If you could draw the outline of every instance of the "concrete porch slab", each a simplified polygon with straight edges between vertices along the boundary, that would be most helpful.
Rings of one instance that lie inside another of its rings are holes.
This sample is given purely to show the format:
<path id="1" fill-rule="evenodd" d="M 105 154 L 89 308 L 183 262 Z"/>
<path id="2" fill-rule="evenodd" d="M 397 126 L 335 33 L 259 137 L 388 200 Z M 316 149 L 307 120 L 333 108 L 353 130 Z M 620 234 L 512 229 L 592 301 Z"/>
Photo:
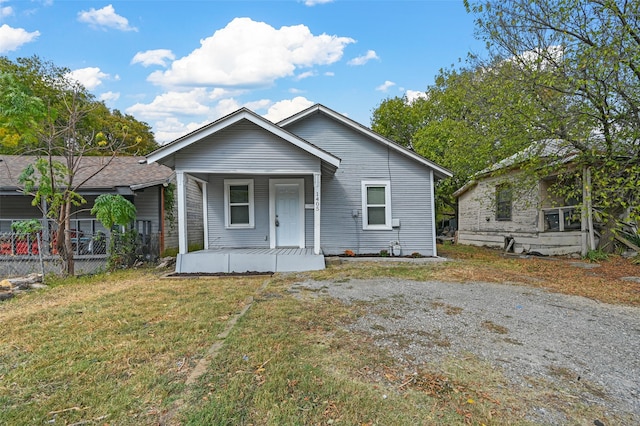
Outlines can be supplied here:
<path id="1" fill-rule="evenodd" d="M 183 254 L 178 254 L 176 261 L 176 273 L 211 273 L 274 272 L 291 272 L 317 270 L 325 268 L 324 256 L 314 254 L 312 249 L 286 248 L 276 249 L 254 248 L 243 248 L 239 249 L 216 249 L 204 250 Z"/>

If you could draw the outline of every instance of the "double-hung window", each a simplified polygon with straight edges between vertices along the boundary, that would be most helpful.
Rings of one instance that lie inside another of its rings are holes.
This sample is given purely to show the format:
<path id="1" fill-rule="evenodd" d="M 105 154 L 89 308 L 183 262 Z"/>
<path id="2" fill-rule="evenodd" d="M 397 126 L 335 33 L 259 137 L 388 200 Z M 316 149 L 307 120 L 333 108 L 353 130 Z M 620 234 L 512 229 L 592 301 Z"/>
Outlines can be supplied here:
<path id="1" fill-rule="evenodd" d="M 253 180 L 249 179 L 228 179 L 224 181 L 225 226 L 228 228 L 254 228 L 254 199 Z"/>
<path id="2" fill-rule="evenodd" d="M 385 230 L 392 229 L 391 222 L 391 194 L 390 181 L 362 181 L 362 202 L 363 230 Z"/>
<path id="3" fill-rule="evenodd" d="M 496 221 L 507 221 L 511 220 L 512 214 L 512 187 L 508 184 L 502 184 L 496 187 Z"/>

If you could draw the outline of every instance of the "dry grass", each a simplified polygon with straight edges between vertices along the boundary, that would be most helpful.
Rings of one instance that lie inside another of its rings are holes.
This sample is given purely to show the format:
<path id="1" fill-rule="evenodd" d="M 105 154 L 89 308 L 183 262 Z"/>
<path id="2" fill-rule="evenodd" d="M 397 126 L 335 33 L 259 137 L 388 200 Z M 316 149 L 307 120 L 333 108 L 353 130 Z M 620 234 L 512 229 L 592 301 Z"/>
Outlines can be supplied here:
<path id="1" fill-rule="evenodd" d="M 115 424 L 156 424 L 160 414 L 183 389 L 184 378 L 192 366 L 203 354 L 230 315 L 242 308 L 244 299 L 256 290 L 264 279 L 161 280 L 155 275 L 137 272 L 114 274 L 68 283 L 46 291 L 34 292 L 0 305 L 3 344 L 0 349 L 0 424 L 71 424 L 81 422 Z"/>
<path id="2" fill-rule="evenodd" d="M 437 262 L 422 264 L 416 264 L 385 262 L 371 262 L 345 263 L 311 274 L 315 280 L 325 280 L 370 279 L 385 276 L 416 280 L 438 280 L 448 282 L 471 282 L 480 281 L 537 287 L 560 293 L 581 296 L 607 303 L 640 306 L 640 283 L 622 280 L 623 277 L 640 276 L 640 266 L 618 256 L 611 256 L 609 260 L 600 262 L 598 268 L 590 269 L 579 268 L 571 264 L 582 260 L 565 258 L 529 257 L 505 256 L 501 251 L 477 247 L 453 245 L 438 245 L 438 254 L 453 261 L 447 262 Z"/>
<path id="3" fill-rule="evenodd" d="M 256 294 L 266 278 L 162 280 L 151 272 L 132 271 L 64 282 L 51 289 L 30 293 L 0 305 L 0 319 L 3 329 L 0 350 L 0 424 L 157 424 L 178 398 L 184 401 L 173 421 L 182 424 L 365 424 L 526 424 L 524 413 L 533 404 L 557 406 L 561 388 L 547 392 L 515 394 L 500 374 L 473 356 L 418 367 L 398 364 L 374 344 L 370 336 L 345 332 L 343 326 L 371 308 L 357 305 L 346 306 L 326 297 L 298 297 L 288 291 L 293 282 L 310 278 L 343 281 L 387 276 L 403 279 L 457 281 L 485 281 L 542 287 L 553 291 L 584 296 L 610 303 L 640 306 L 640 284 L 619 279 L 625 276 L 640 276 L 640 267 L 616 256 L 591 270 L 572 267 L 569 259 L 507 258 L 496 251 L 456 246 L 441 246 L 440 254 L 458 261 L 420 265 L 387 263 L 350 263 L 311 273 L 273 276 L 264 292 Z M 249 295 L 257 296 L 254 305 L 235 327 L 207 371 L 191 392 L 185 386 L 186 378 L 233 315 L 241 310 Z M 444 303 L 433 307 L 456 316 L 460 311 Z M 485 325 L 500 334 L 499 324 Z M 567 373 L 560 370 L 550 373 L 559 377 Z M 576 389 L 589 385 L 576 381 Z"/>
<path id="4" fill-rule="evenodd" d="M 560 257 L 531 257 L 525 258 L 509 256 L 505 257 L 501 251 L 465 246 L 439 245 L 439 255 L 461 261 L 438 269 L 433 278 L 451 281 L 482 281 L 502 283 L 512 283 L 544 288 L 560 293 L 581 296 L 608 303 L 640 306 L 640 283 L 620 279 L 632 276 L 640 277 L 640 266 L 627 259 L 615 255 L 599 263 L 599 267 L 592 269 L 579 268 L 573 265 L 584 261 Z"/>
<path id="5" fill-rule="evenodd" d="M 526 424 L 517 408 L 518 402 L 506 393 L 493 392 L 493 386 L 504 387 L 504 380 L 488 366 L 472 358 L 445 365 L 418 368 L 398 364 L 384 351 L 375 346 L 368 335 L 347 333 L 342 325 L 365 313 L 357 306 L 346 306 L 329 298 L 305 297 L 290 297 L 287 284 L 274 280 L 267 289 L 269 297 L 261 299 L 250 311 L 230 337 L 219 357 L 214 361 L 182 415 L 182 423 L 190 425 L 213 424 L 244 424 L 267 425 L 299 424 L 390 425 L 420 424 L 439 425 L 478 424 Z"/>

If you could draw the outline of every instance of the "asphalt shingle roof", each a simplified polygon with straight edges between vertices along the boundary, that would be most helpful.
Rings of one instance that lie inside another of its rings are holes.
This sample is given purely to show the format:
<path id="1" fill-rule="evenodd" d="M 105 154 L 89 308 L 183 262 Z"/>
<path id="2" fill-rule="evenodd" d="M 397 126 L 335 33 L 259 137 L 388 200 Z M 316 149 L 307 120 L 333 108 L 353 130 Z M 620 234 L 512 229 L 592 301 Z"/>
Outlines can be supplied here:
<path id="1" fill-rule="evenodd" d="M 83 157 L 74 181 L 78 183 L 94 174 L 86 183 L 82 185 L 81 190 L 109 190 L 118 187 L 141 187 L 164 183 L 170 178 L 173 172 L 170 168 L 159 164 L 139 164 L 144 157 L 121 156 L 113 158 L 107 166 L 96 174 L 96 172 L 108 162 L 111 157 Z M 18 178 L 22 171 L 30 164 L 34 163 L 37 157 L 31 156 L 0 155 L 0 190 L 10 190 L 19 188 Z M 57 157 L 55 159 L 64 163 L 63 158 Z"/>

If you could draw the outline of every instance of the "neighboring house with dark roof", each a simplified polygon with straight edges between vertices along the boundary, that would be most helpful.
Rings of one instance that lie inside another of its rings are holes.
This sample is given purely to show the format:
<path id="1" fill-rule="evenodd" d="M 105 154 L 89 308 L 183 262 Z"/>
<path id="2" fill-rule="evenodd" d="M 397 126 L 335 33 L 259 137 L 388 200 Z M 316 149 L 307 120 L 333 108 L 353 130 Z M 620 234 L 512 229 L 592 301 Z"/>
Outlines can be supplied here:
<path id="1" fill-rule="evenodd" d="M 96 198 L 102 194 L 120 194 L 133 203 L 137 209 L 136 228 L 143 237 L 154 235 L 158 237 L 159 251 L 171 246 L 165 240 L 171 240 L 169 233 L 172 228 L 165 220 L 164 209 L 164 190 L 173 180 L 173 171 L 169 168 L 158 164 L 145 166 L 143 157 L 122 156 L 113 158 L 109 157 L 83 157 L 77 171 L 75 182 L 87 181 L 76 191 L 88 202 L 76 208 L 71 220 L 71 229 L 77 242 L 75 246 L 77 257 L 99 255 L 104 255 L 105 249 L 94 243 L 93 238 L 97 235 L 108 233 L 90 212 Z M 37 157 L 27 156 L 0 155 L 0 236 L 10 234 L 12 230 L 11 224 L 17 220 L 33 219 L 46 220 L 46 206 L 32 206 L 33 196 L 22 193 L 18 178 L 25 168 L 36 161 Z M 27 253 L 16 247 L 16 242 L 5 242 L 0 248 L 0 255 L 33 254 L 31 246 Z M 55 238 L 55 231 L 53 221 L 49 220 L 43 232 L 45 238 Z M 62 162 L 63 158 L 54 158 Z"/>
<path id="2" fill-rule="evenodd" d="M 184 136 L 147 155 L 147 162 L 164 164 L 175 170 L 179 235 L 179 251 L 175 271 L 183 273 L 266 271 L 298 271 L 324 268 L 324 255 L 379 253 L 384 250 L 390 254 L 436 256 L 434 184 L 438 180 L 452 175 L 446 169 L 324 106 L 315 105 L 276 124 L 244 108 Z M 203 187 L 203 224 L 204 250 L 190 251 L 188 237 L 192 226 L 198 226 L 188 216 L 186 183 L 195 180 Z"/>

